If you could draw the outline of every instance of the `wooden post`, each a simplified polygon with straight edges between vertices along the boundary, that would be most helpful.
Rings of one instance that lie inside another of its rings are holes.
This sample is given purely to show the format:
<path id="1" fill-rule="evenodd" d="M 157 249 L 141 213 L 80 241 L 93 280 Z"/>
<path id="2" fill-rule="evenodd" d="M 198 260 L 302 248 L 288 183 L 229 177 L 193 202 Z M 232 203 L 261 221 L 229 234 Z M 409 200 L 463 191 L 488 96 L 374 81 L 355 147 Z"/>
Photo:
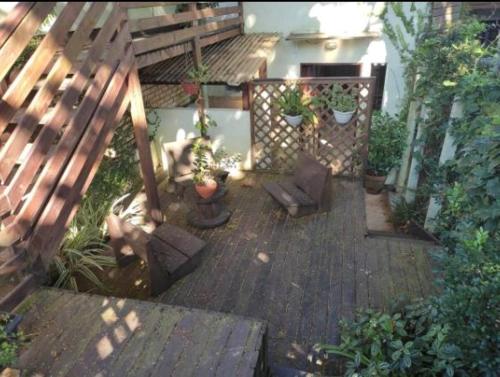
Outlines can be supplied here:
<path id="1" fill-rule="evenodd" d="M 137 66 L 135 62 L 129 74 L 128 82 L 130 90 L 130 97 L 131 114 L 135 137 L 140 159 L 140 164 L 145 186 L 146 195 L 147 197 L 149 214 L 154 222 L 158 224 L 162 222 L 162 216 L 158 191 L 154 173 L 154 169 L 152 159 L 148 132 L 146 115 L 142 95 Z"/>
<path id="2" fill-rule="evenodd" d="M 420 154 L 423 150 L 423 146 L 420 142 L 420 139 L 424 131 L 424 123 L 428 116 L 428 110 L 426 106 L 422 105 L 419 119 L 421 123 L 417 125 L 417 131 L 415 139 L 411 149 L 413 149 L 407 183 L 405 190 L 405 199 L 407 203 L 413 203 L 416 198 L 416 192 L 418 187 L 418 183 L 421 169 L 420 164 L 417 160 L 416 155 Z"/>
<path id="3" fill-rule="evenodd" d="M 455 98 L 451 110 L 447 129 L 443 143 L 440 156 L 439 163 L 440 166 L 455 157 L 456 147 L 454 137 L 450 134 L 450 129 L 454 121 L 463 117 L 463 110 L 462 103 Z M 432 196 L 428 208 L 424 225 L 425 228 L 433 231 L 435 227 L 435 219 L 441 207 L 435 196 Z"/>
<path id="4" fill-rule="evenodd" d="M 240 9 L 240 17 L 241 21 L 240 28 L 240 34 L 243 35 L 244 35 L 244 15 L 243 2 L 238 2 L 238 6 Z"/>

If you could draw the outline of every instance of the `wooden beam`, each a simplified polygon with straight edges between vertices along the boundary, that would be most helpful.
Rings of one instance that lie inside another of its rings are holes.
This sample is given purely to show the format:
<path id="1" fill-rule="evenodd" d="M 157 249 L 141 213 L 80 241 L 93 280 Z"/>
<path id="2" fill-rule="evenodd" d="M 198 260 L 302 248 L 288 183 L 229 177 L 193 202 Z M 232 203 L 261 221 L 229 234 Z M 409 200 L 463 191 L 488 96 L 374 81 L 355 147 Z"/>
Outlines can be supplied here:
<path id="1" fill-rule="evenodd" d="M 140 55 L 149 51 L 165 48 L 170 46 L 190 40 L 197 35 L 201 36 L 210 33 L 219 31 L 232 26 L 238 26 L 241 22 L 241 17 L 237 17 L 228 20 L 212 22 L 202 25 L 181 30 L 158 34 L 151 37 L 147 37 L 133 41 L 134 48 L 136 55 Z"/>
<path id="2" fill-rule="evenodd" d="M 25 235 L 38 218 L 45 202 L 48 198 L 63 169 L 92 116 L 117 65 L 119 60 L 123 59 L 123 49 L 129 35 L 128 29 L 124 27 L 116 38 L 104 63 L 100 64 L 92 83 L 87 90 L 77 110 L 69 121 L 59 142 L 43 169 L 36 183 L 19 212 L 14 223 L 0 231 L 0 246 L 9 245 Z"/>
<path id="3" fill-rule="evenodd" d="M 84 5 L 81 1 L 67 4 L 51 28 L 38 47 L 23 67 L 0 101 L 0 134 L 2 133 L 11 118 L 22 105 L 33 88 L 48 65 L 56 51 L 62 48 L 67 37 L 67 33 L 74 22 L 77 18 Z"/>
<path id="4" fill-rule="evenodd" d="M 190 6 L 195 8 L 185 12 L 169 14 L 137 19 L 133 19 L 129 20 L 129 25 L 131 32 L 135 32 L 144 31 L 152 29 L 175 25 L 177 24 L 191 22 L 197 20 L 216 17 L 233 14 L 237 14 L 241 11 L 239 7 L 208 8 L 197 10 L 194 2 Z"/>
<path id="5" fill-rule="evenodd" d="M 31 39 L 34 34 L 45 18 L 56 4 L 56 2 L 37 2 L 35 6 L 31 8 L 29 12 L 10 34 L 8 30 L 14 26 L 7 24 L 2 24 L 2 38 L 8 38 L 3 41 L 0 51 L 0 60 L 2 63 L 0 66 L 0 81 L 3 81 L 6 76 Z M 6 21 L 10 19 L 9 17 Z"/>
<path id="6" fill-rule="evenodd" d="M 137 65 L 134 63 L 129 75 L 128 83 L 130 92 L 131 114 L 135 137 L 140 159 L 140 164 L 144 182 L 146 194 L 148 201 L 148 206 L 149 214 L 152 220 L 159 224 L 163 221 L 160 203 L 154 171 L 147 125 L 147 121 L 139 78 Z"/>
<path id="7" fill-rule="evenodd" d="M 61 98 L 55 107 L 49 114 L 50 115 L 40 133 L 33 143 L 25 161 L 21 163 L 14 176 L 9 183 L 8 189 L 4 194 L 9 196 L 9 199 L 14 208 L 18 205 L 21 199 L 36 173 L 39 168 L 45 159 L 50 148 L 52 147 L 53 141 L 64 124 L 75 115 L 75 110 L 71 109 L 90 79 L 90 75 L 94 72 L 97 62 L 100 58 L 103 46 L 109 41 L 117 29 L 122 18 L 118 11 L 113 11 L 101 29 L 78 72 L 71 79 L 68 90 L 64 92 Z M 125 34 L 116 38 L 120 43 L 113 46 L 123 46 L 119 39 L 124 40 Z M 3 213 L 0 205 L 0 214 Z"/>
<path id="8" fill-rule="evenodd" d="M 4 43 L 11 35 L 35 4 L 34 2 L 18 2 L 16 6 L 9 12 L 3 20 L 0 25 L 0 48 Z"/>
<path id="9" fill-rule="evenodd" d="M 69 40 L 64 48 L 62 53 L 56 61 L 40 89 L 33 98 L 24 116 L 0 152 L 0 180 L 5 182 L 15 164 L 36 128 L 41 118 L 53 100 L 57 89 L 70 71 L 71 67 L 75 63 L 83 44 L 90 40 L 90 34 L 99 17 L 102 13 L 107 3 L 103 2 L 95 2 L 91 6 L 80 23 L 79 27 Z"/>
<path id="10" fill-rule="evenodd" d="M 31 293 L 40 285 L 34 275 L 31 274 L 24 277 L 22 281 L 12 290 L 5 296 L 0 300 L 0 310 L 6 312 L 10 312 L 18 305 Z"/>
<path id="11" fill-rule="evenodd" d="M 195 34 L 191 42 L 192 46 L 194 65 L 195 69 L 198 69 L 202 64 L 202 58 L 201 49 L 200 38 L 198 34 Z M 196 3 L 188 5 L 192 13 L 196 12 Z M 197 19 L 192 21 L 192 27 L 196 29 L 198 26 L 198 21 Z"/>
<path id="12" fill-rule="evenodd" d="M 132 63 L 133 56 L 132 49 L 129 48 L 112 77 L 96 110 L 76 148 L 72 154 L 70 161 L 64 167 L 63 173 L 40 218 L 35 227 L 30 245 L 30 250 L 39 251 L 44 267 L 48 268 L 49 264 L 61 241 L 70 219 L 84 194 L 83 189 L 84 184 L 92 170 L 97 171 L 96 163 L 105 148 L 103 139 L 112 126 L 117 112 L 125 97 L 126 79 Z"/>
<path id="13" fill-rule="evenodd" d="M 137 64 L 139 69 L 171 58 L 177 56 L 182 55 L 191 51 L 192 51 L 192 45 L 184 44 L 155 51 L 141 55 L 137 57 Z M 220 42 L 226 39 L 234 38 L 240 34 L 239 29 L 231 29 L 231 30 L 215 34 L 207 37 L 201 38 L 200 43 L 202 48 L 212 44 Z"/>

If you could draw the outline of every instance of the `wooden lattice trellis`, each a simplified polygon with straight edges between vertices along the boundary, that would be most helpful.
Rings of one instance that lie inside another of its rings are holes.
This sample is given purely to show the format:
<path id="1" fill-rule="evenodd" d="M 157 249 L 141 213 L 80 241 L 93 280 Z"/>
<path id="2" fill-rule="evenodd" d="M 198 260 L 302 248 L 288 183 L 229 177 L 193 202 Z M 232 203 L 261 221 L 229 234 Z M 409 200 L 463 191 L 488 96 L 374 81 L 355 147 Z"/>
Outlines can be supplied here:
<path id="1" fill-rule="evenodd" d="M 374 78 L 345 77 L 341 78 L 302 79 L 292 81 L 271 79 L 257 80 L 250 83 L 251 97 L 252 151 L 252 159 L 255 170 L 270 170 L 289 171 L 293 169 L 299 151 L 305 151 L 316 157 L 323 165 L 332 167 L 332 174 L 343 176 L 359 176 L 363 174 L 366 163 L 369 132 L 373 104 Z M 332 109 L 321 106 L 310 105 L 317 116 L 317 122 L 313 124 L 303 124 L 298 127 L 290 126 L 281 114 L 277 104 L 278 100 L 287 88 L 296 86 L 307 96 L 312 97 L 328 93 L 335 84 L 340 84 L 346 93 L 357 93 L 356 97 L 358 103 L 356 111 L 351 121 L 344 125 L 338 124 L 335 120 Z"/>

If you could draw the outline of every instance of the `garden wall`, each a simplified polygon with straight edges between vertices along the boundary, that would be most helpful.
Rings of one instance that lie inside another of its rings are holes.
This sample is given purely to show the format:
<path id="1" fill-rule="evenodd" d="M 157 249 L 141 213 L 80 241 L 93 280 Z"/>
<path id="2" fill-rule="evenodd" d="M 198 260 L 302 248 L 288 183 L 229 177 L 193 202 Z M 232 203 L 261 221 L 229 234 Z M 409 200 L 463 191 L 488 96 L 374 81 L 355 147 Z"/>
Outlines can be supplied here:
<path id="1" fill-rule="evenodd" d="M 211 109 L 207 112 L 218 124 L 217 128 L 210 129 L 208 133 L 211 136 L 215 149 L 224 146 L 229 154 L 233 154 L 240 153 L 242 158 L 241 169 L 246 170 L 251 169 L 251 159 L 250 150 L 251 146 L 250 123 L 250 116 L 249 111 L 245 111 L 233 109 Z M 160 119 L 160 125 L 157 131 L 154 143 L 154 149 L 156 160 L 164 171 L 168 171 L 167 157 L 165 153 L 165 143 L 176 141 L 198 136 L 199 132 L 194 126 L 198 118 L 195 108 L 172 108 L 170 109 L 155 109 Z"/>

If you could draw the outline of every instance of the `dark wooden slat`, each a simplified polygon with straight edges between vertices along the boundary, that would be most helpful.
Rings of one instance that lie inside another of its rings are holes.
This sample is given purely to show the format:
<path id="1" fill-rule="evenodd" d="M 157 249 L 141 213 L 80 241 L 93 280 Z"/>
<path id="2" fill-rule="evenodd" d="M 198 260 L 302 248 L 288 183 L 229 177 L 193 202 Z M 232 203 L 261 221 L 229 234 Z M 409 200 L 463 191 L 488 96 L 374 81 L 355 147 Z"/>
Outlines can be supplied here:
<path id="1" fill-rule="evenodd" d="M 54 2 L 38 2 L 30 10 L 28 14 L 24 17 L 15 30 L 15 31 L 10 34 L 8 39 L 5 40 L 0 51 L 0 60 L 2 63 L 0 66 L 0 81 L 3 81 L 9 71 L 31 39 L 33 35 L 48 14 L 52 9 L 56 3 Z"/>
<path id="2" fill-rule="evenodd" d="M 0 311 L 10 312 L 18 305 L 31 293 L 38 287 L 38 283 L 33 275 L 26 275 L 23 279 L 7 296 L 3 297 L 0 301 Z"/>
<path id="3" fill-rule="evenodd" d="M 113 76 L 85 133 L 63 173 L 54 192 L 46 206 L 34 230 L 32 243 L 30 246 L 31 250 L 40 250 L 44 265 L 48 267 L 52 256 L 58 246 L 71 217 L 70 213 L 74 214 L 77 205 L 83 195 L 82 189 L 95 163 L 105 150 L 104 140 L 100 140 L 99 135 L 106 135 L 113 127 L 116 115 L 123 104 L 124 93 L 122 94 L 126 78 L 131 66 L 133 57 L 133 50 L 129 47 L 127 52 Z M 47 234 L 47 228 L 51 228 L 51 233 Z M 80 184 L 76 183 L 83 180 Z"/>
<path id="4" fill-rule="evenodd" d="M 203 25 L 166 33 L 159 34 L 155 36 L 133 41 L 134 49 L 136 54 L 142 54 L 149 51 L 165 48 L 191 39 L 197 35 L 203 36 L 201 35 L 219 31 L 232 26 L 238 25 L 242 22 L 241 17 L 231 19 L 222 21 L 212 22 Z"/>
<path id="5" fill-rule="evenodd" d="M 137 8 L 135 9 L 145 8 L 156 7 L 173 5 L 188 4 L 190 3 L 188 2 L 119 2 L 119 6 L 125 9 L 132 9 Z"/>
<path id="6" fill-rule="evenodd" d="M 100 2 L 92 4 L 80 23 L 78 29 L 73 34 L 64 48 L 61 55 L 56 61 L 40 89 L 36 94 L 23 117 L 5 145 L 0 152 L 0 180 L 5 181 L 30 138 L 43 114 L 47 109 L 53 99 L 55 92 L 69 72 L 77 57 L 81 49 L 83 44 L 89 40 L 90 34 L 100 15 L 105 8 L 107 2 Z M 25 187 L 17 185 L 16 190 L 20 190 L 24 191 Z M 33 175 L 34 171 L 19 173 L 24 174 Z M 59 107 L 56 112 L 62 111 Z"/>
<path id="7" fill-rule="evenodd" d="M 192 22 L 192 21 L 206 18 L 217 17 L 233 14 L 237 14 L 241 11 L 239 7 L 221 7 L 219 8 L 207 8 L 198 10 L 194 10 L 178 13 L 169 14 L 145 18 L 136 19 L 132 19 L 129 21 L 129 25 L 131 32 L 141 31 L 173 25 L 181 23 Z M 193 6 L 197 6 L 194 2 Z"/>
<path id="8" fill-rule="evenodd" d="M 8 191 L 2 194 L 9 196 L 8 197 L 11 208 L 16 208 L 35 174 L 46 157 L 54 139 L 61 128 L 71 117 L 75 115 L 75 112 L 70 110 L 74 103 L 78 98 L 83 90 L 95 68 L 97 61 L 100 57 L 102 47 L 108 42 L 115 32 L 118 25 L 121 20 L 120 16 L 115 8 L 96 38 L 84 62 L 74 77 L 73 77 L 69 86 L 71 89 L 65 91 L 60 100 L 49 115 L 44 127 L 33 144 L 25 160 L 16 172 L 10 183 Z"/>
<path id="9" fill-rule="evenodd" d="M 134 131 L 135 138 L 140 160 L 140 165 L 148 201 L 148 206 L 149 216 L 157 223 L 162 223 L 162 218 L 161 207 L 155 178 L 148 133 L 146 117 L 137 67 L 134 62 L 128 81 L 131 92 L 131 115 Z"/>
<path id="10" fill-rule="evenodd" d="M 164 49 L 144 54 L 137 57 L 137 62 L 138 68 L 142 68 L 189 52 L 193 49 L 189 44 L 185 44 Z M 222 41 L 226 39 L 232 38 L 238 36 L 240 33 L 238 29 L 231 29 L 231 30 L 215 34 L 207 37 L 201 38 L 200 43 L 201 47 L 205 47 Z"/>
<path id="11" fill-rule="evenodd" d="M 4 19 L 0 25 L 0 48 L 9 37 L 12 33 L 18 26 L 24 18 L 32 8 L 35 3 L 33 2 L 19 2 L 7 15 Z"/>
<path id="12" fill-rule="evenodd" d="M 0 101 L 0 133 L 3 132 L 9 121 L 15 113 L 21 106 L 33 88 L 48 65 L 56 51 L 62 48 L 68 35 L 68 31 L 84 6 L 84 2 L 74 2 L 68 4 L 57 18 L 49 31 L 33 54 L 23 67 Z"/>
<path id="13" fill-rule="evenodd" d="M 50 158 L 42 171 L 38 180 L 20 211 L 14 223 L 0 232 L 0 245 L 9 245 L 25 235 L 30 228 L 36 221 L 43 207 L 40 205 L 46 201 L 63 168 L 67 162 L 78 141 L 85 129 L 86 128 L 81 126 L 87 124 L 99 102 L 107 83 L 112 75 L 115 67 L 123 53 L 123 47 L 126 41 L 128 34 L 128 30 L 123 28 L 113 44 L 111 51 L 105 62 L 99 66 L 91 86 L 88 88 L 82 101 L 74 115 L 69 122 L 62 136 L 52 157 Z"/>

